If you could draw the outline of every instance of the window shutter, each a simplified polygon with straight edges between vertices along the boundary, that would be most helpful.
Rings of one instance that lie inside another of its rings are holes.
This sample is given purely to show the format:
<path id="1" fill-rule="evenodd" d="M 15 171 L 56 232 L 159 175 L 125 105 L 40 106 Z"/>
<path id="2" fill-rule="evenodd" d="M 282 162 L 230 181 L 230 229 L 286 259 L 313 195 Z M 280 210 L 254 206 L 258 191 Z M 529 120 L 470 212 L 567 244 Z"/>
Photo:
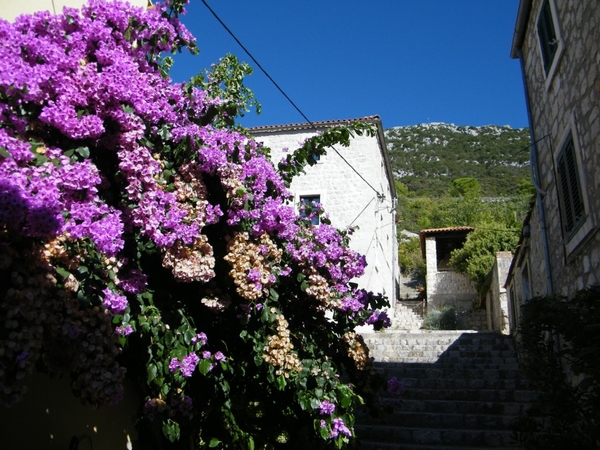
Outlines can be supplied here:
<path id="1" fill-rule="evenodd" d="M 559 184 L 563 206 L 565 232 L 568 238 L 572 237 L 582 223 L 585 219 L 585 212 L 581 189 L 574 144 L 571 136 L 570 136 L 559 156 L 557 163 L 558 163 Z"/>

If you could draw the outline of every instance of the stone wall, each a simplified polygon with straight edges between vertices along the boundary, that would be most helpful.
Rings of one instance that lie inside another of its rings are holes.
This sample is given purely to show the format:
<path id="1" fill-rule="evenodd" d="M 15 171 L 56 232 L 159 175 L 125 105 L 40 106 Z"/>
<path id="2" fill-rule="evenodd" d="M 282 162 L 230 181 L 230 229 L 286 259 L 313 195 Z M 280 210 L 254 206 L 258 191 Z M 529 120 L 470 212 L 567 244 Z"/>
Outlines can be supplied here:
<path id="1" fill-rule="evenodd" d="M 465 275 L 454 271 L 438 271 L 437 266 L 437 261 L 436 238 L 431 236 L 425 238 L 426 268 L 426 281 L 427 303 L 429 308 L 438 308 L 442 306 L 454 306 L 457 311 L 470 310 L 477 297 L 475 284 Z"/>
<path id="2" fill-rule="evenodd" d="M 489 329 L 487 322 L 486 310 L 480 309 L 470 309 L 468 310 L 457 311 L 457 329 L 460 330 L 488 331 Z"/>
<path id="3" fill-rule="evenodd" d="M 532 124 L 539 157 L 540 187 L 547 192 L 543 199 L 546 215 L 549 239 L 550 262 L 555 293 L 571 297 L 578 290 L 587 286 L 600 283 L 600 237 L 598 233 L 600 205 L 600 101 L 600 11 L 597 0 L 550 0 L 559 36 L 559 44 L 555 66 L 547 75 L 543 67 L 536 24 L 543 0 L 534 0 L 531 7 L 522 52 L 532 118 Z M 583 194 L 586 217 L 584 225 L 569 239 L 563 234 L 557 187 L 556 158 L 570 132 L 573 136 Z M 546 286 L 534 285 L 533 291 L 545 293 Z M 539 263 L 531 258 L 532 278 L 534 265 Z M 532 230 L 537 227 L 532 216 Z"/>
<path id="4" fill-rule="evenodd" d="M 509 306 L 507 292 L 505 286 L 507 276 L 513 258 L 511 252 L 497 252 L 495 256 L 495 261 L 490 273 L 491 277 L 490 289 L 486 295 L 486 308 L 487 314 L 486 321 L 489 329 L 499 331 L 505 334 L 509 334 Z"/>

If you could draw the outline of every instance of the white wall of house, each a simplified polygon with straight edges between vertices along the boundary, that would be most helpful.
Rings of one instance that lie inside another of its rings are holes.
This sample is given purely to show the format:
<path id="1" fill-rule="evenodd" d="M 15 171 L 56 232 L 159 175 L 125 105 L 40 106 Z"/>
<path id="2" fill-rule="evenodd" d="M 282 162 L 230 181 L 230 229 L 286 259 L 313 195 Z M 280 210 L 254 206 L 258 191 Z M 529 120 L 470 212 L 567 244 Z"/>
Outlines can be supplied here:
<path id="1" fill-rule="evenodd" d="M 358 229 L 351 238 L 350 248 L 366 256 L 368 265 L 365 274 L 359 279 L 355 280 L 362 288 L 386 295 L 391 304 L 395 304 L 399 270 L 397 260 L 397 247 L 395 217 L 395 193 L 392 189 L 384 156 L 385 146 L 379 135 L 374 137 L 360 136 L 352 138 L 350 147 L 336 146 L 338 153 L 331 149 L 322 157 L 316 165 L 308 167 L 305 173 L 293 180 L 290 189 L 294 195 L 294 203 L 297 207 L 301 196 L 320 196 L 321 202 L 334 227 L 345 229 L 351 226 L 358 226 Z M 317 131 L 305 125 L 300 126 L 260 127 L 251 130 L 252 135 L 260 142 L 271 149 L 271 158 L 276 165 L 286 154 L 301 146 L 306 139 L 315 135 Z M 336 123 L 327 121 L 328 126 Z M 353 168 L 362 176 L 364 180 L 355 172 Z M 378 197 L 377 192 L 384 196 Z"/>
<path id="2" fill-rule="evenodd" d="M 32 14 L 38 11 L 49 11 L 56 14 L 61 13 L 64 7 L 76 8 L 80 8 L 83 4 L 87 3 L 87 0 L 25 0 L 21 1 L 11 0 L 0 0 L 0 17 L 8 21 L 13 21 L 18 15 L 25 14 Z M 148 5 L 148 0 L 126 0 L 130 3 L 136 6 L 144 7 Z"/>
<path id="3" fill-rule="evenodd" d="M 486 308 L 488 329 L 499 331 L 504 334 L 509 334 L 509 307 L 507 291 L 505 285 L 509 269 L 511 265 L 513 257 L 511 252 L 497 252 L 495 256 L 495 261 L 491 271 L 491 281 L 489 290 L 486 296 Z"/>

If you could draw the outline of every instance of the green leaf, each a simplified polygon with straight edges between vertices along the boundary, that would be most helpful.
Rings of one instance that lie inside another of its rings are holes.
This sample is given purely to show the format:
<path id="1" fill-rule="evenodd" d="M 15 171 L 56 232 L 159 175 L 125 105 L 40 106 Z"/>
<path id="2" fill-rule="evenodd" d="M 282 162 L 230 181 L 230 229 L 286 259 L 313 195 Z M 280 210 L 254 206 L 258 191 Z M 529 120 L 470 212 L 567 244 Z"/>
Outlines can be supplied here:
<path id="1" fill-rule="evenodd" d="M 0 147 L 0 156 L 4 157 L 5 158 L 9 158 L 10 156 L 6 148 L 2 147 Z"/>
<path id="2" fill-rule="evenodd" d="M 88 147 L 80 147 L 75 150 L 81 157 L 85 158 L 89 158 L 90 154 L 90 151 Z"/>
<path id="3" fill-rule="evenodd" d="M 283 390 L 286 386 L 287 384 L 286 380 L 284 376 L 278 376 L 276 379 L 276 383 L 277 387 L 279 390 Z"/>
<path id="4" fill-rule="evenodd" d="M 268 309 L 270 308 L 263 307 L 261 317 L 261 322 L 266 323 L 270 321 L 270 315 Z"/>
<path id="5" fill-rule="evenodd" d="M 132 106 L 128 105 L 122 105 L 122 109 L 124 113 L 130 114 L 134 112 L 134 108 Z"/>
<path id="6" fill-rule="evenodd" d="M 308 289 L 309 285 L 309 282 L 307 280 L 303 280 L 301 284 L 300 289 L 304 292 Z"/>
<path id="7" fill-rule="evenodd" d="M 321 437 L 324 439 L 329 439 L 329 430 L 327 426 L 323 427 L 321 427 L 319 432 L 320 432 Z"/>
<path id="8" fill-rule="evenodd" d="M 210 360 L 206 359 L 203 359 L 198 365 L 198 369 L 202 375 L 207 375 L 209 371 L 210 372 L 212 365 Z"/>
<path id="9" fill-rule="evenodd" d="M 59 266 L 55 266 L 55 269 L 58 274 L 64 279 L 65 279 L 71 274 L 67 270 Z"/>
<path id="10" fill-rule="evenodd" d="M 343 394 L 339 396 L 338 395 L 339 402 L 342 407 L 345 408 L 349 407 L 351 405 L 352 401 L 351 397 L 347 395 Z"/>
<path id="11" fill-rule="evenodd" d="M 178 423 L 173 421 L 172 419 L 168 419 L 167 421 L 163 422 L 163 433 L 171 442 L 175 442 L 179 440 L 180 436 L 180 428 Z"/>
<path id="12" fill-rule="evenodd" d="M 184 341 L 186 345 L 190 345 L 192 338 L 197 334 L 189 327 L 185 330 L 184 335 Z"/>
<path id="13" fill-rule="evenodd" d="M 221 442 L 220 440 L 216 438 L 212 438 L 210 441 L 209 446 L 209 448 L 214 448 L 218 446 Z"/>
<path id="14" fill-rule="evenodd" d="M 170 347 L 173 343 L 175 339 L 175 337 L 172 331 L 171 330 L 167 330 L 164 335 L 164 341 L 166 345 Z"/>
<path id="15" fill-rule="evenodd" d="M 147 370 L 147 375 L 148 375 L 147 379 L 147 383 L 149 384 L 156 378 L 157 374 L 157 366 L 154 364 L 152 363 L 148 365 Z"/>

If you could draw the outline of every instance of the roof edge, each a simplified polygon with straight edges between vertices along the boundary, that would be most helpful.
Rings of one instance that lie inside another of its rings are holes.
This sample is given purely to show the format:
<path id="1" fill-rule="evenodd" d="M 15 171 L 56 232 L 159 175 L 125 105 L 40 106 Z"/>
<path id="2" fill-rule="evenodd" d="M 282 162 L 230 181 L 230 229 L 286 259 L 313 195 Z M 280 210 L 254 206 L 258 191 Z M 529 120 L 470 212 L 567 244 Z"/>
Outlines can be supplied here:
<path id="1" fill-rule="evenodd" d="M 426 256 L 425 241 L 425 237 L 438 234 L 440 234 L 463 231 L 468 232 L 474 231 L 476 227 L 470 226 L 456 226 L 454 227 L 438 228 L 430 229 L 426 229 L 420 230 L 419 235 L 420 244 L 422 256 L 425 260 Z"/>
<path id="2" fill-rule="evenodd" d="M 511 47 L 510 57 L 514 59 L 518 58 L 520 49 L 521 49 L 525 36 L 526 28 L 529 16 L 531 10 L 532 0 L 520 0 Z"/>
<path id="3" fill-rule="evenodd" d="M 394 182 L 393 173 L 387 149 L 386 141 L 381 119 L 379 115 L 372 115 L 359 118 L 313 122 L 253 127 L 247 129 L 251 135 L 255 136 L 261 134 L 291 131 L 310 130 L 317 130 L 325 128 L 331 128 L 337 126 L 351 124 L 355 122 L 362 122 L 371 123 L 375 125 L 377 129 L 377 138 L 384 164 L 393 201 L 397 199 L 397 194 Z"/>
<path id="4" fill-rule="evenodd" d="M 368 116 L 359 118 L 341 119 L 337 120 L 321 121 L 274 125 L 260 126 L 246 128 L 251 134 L 265 132 L 293 131 L 294 130 L 305 130 L 335 127 L 335 126 L 344 125 L 355 122 L 374 122 L 372 123 L 380 122 L 381 120 L 379 115 Z"/>

